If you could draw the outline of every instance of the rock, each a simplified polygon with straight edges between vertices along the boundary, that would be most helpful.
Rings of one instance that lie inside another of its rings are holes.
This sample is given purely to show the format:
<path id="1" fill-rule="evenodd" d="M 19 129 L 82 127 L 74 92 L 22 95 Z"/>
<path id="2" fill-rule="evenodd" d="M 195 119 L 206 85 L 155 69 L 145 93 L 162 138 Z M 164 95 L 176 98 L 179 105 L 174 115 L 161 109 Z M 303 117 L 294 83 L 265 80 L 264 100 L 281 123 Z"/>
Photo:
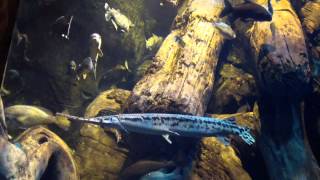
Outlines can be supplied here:
<path id="1" fill-rule="evenodd" d="M 75 149 L 76 153 L 76 160 L 79 166 L 81 179 L 88 180 L 94 179 L 97 180 L 114 179 L 118 179 L 119 172 L 120 172 L 125 161 L 128 155 L 128 150 L 121 147 L 116 141 L 117 136 L 117 132 L 112 129 L 108 128 L 104 129 L 96 125 L 86 124 L 81 127 L 80 133 L 78 138 L 77 136 L 77 144 Z M 119 89 L 111 89 L 100 94 L 87 108 L 85 113 L 85 117 L 93 117 L 97 116 L 101 113 L 104 115 L 120 113 L 127 99 L 131 92 L 125 90 Z"/>
<path id="2" fill-rule="evenodd" d="M 85 180 L 89 180 L 93 179 L 98 180 L 113 179 L 117 179 L 119 173 L 127 157 L 127 150 L 125 149 L 118 148 L 116 143 L 114 139 L 101 128 L 98 126 L 89 124 L 85 124 L 80 131 L 80 137 L 78 137 L 78 143 L 75 150 L 76 152 L 76 161 L 79 167 L 80 172 L 80 178 Z"/>
<path id="3" fill-rule="evenodd" d="M 99 115 L 99 113 L 110 114 L 115 114 L 121 112 L 122 109 L 131 92 L 126 90 L 118 89 L 113 89 L 100 93 L 94 101 L 90 103 L 85 112 L 85 117 L 94 117 Z"/>
<path id="4" fill-rule="evenodd" d="M 226 146 L 218 141 L 216 138 L 204 138 L 201 143 L 201 152 L 196 163 L 193 174 L 192 175 L 192 179 L 213 179 L 230 180 L 228 179 L 235 180 L 250 180 L 251 178 L 247 172 L 242 168 L 242 164 L 240 160 L 237 156 L 235 150 L 230 146 Z"/>
<path id="5" fill-rule="evenodd" d="M 249 105 L 249 107 L 252 107 L 257 94 L 256 89 L 255 81 L 252 75 L 247 73 L 231 64 L 224 64 L 219 73 L 219 79 L 215 85 L 212 97 L 207 111 L 210 113 L 219 113 L 217 114 L 226 113 L 236 113 L 239 108 L 244 105 Z M 253 109 L 249 109 L 250 112 Z"/>

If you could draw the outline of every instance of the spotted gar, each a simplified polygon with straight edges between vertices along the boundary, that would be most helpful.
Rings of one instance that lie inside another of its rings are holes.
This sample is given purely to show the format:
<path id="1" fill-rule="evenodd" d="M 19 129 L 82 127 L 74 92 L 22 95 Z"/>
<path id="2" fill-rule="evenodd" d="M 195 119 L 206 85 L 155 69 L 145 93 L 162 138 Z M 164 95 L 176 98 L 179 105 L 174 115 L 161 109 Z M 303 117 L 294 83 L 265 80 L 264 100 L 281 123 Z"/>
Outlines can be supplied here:
<path id="1" fill-rule="evenodd" d="M 138 114 L 123 114 L 106 116 L 102 116 L 90 118 L 85 118 L 59 113 L 57 113 L 57 116 L 63 116 L 71 120 L 84 122 L 98 124 L 102 126 L 115 128 L 123 130 L 127 132 L 134 132 L 144 134 L 161 135 L 170 143 L 169 135 L 179 136 L 184 137 L 209 137 L 213 136 L 218 137 L 225 137 L 228 135 L 236 135 L 242 138 L 242 140 L 248 144 L 249 146 L 256 142 L 254 138 L 251 134 L 249 128 L 237 125 L 233 119 L 224 120 L 208 117 L 202 117 L 189 115 L 173 114 L 144 113 Z"/>

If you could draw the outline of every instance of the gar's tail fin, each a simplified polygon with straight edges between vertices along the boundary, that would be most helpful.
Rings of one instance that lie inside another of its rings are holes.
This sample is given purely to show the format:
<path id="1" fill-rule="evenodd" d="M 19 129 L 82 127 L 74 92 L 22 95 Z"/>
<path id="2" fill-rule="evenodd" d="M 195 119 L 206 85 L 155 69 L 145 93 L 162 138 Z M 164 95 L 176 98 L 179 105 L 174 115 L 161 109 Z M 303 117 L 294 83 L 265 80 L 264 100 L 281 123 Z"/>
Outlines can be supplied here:
<path id="1" fill-rule="evenodd" d="M 240 130 L 240 134 L 239 135 L 242 139 L 244 141 L 249 145 L 251 145 L 255 143 L 255 139 L 251 134 L 250 129 L 246 127 L 242 127 Z"/>

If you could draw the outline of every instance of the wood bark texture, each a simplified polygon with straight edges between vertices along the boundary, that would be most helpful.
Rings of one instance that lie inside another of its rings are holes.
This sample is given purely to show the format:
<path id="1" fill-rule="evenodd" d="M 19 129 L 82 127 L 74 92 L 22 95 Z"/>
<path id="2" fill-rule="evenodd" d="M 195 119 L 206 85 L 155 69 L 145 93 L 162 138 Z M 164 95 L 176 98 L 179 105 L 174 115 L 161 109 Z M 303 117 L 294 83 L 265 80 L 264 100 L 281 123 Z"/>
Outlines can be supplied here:
<path id="1" fill-rule="evenodd" d="M 308 33 L 312 34 L 314 32 L 319 29 L 320 25 L 320 2 L 318 1 L 308 1 L 301 10 L 302 22 L 303 25 L 307 32 Z"/>
<path id="2" fill-rule="evenodd" d="M 128 112 L 172 112 L 187 113 L 197 115 L 203 115 L 211 94 L 214 80 L 214 73 L 218 60 L 219 55 L 224 39 L 220 32 L 211 23 L 216 21 L 224 7 L 223 1 L 199 0 L 189 1 L 188 6 L 181 16 L 184 18 L 178 18 L 183 22 L 176 22 L 176 24 L 180 24 L 179 28 L 175 29 L 167 36 L 159 50 L 155 56 L 153 63 L 142 80 L 139 81 L 134 88 L 128 104 Z"/>
<path id="3" fill-rule="evenodd" d="M 255 22 L 252 27 L 245 33 L 250 42 L 250 47 L 253 53 L 257 73 L 255 78 L 259 87 L 261 98 L 259 104 L 261 123 L 261 130 L 260 147 L 271 179 L 282 179 L 286 180 L 297 179 L 319 179 L 319 168 L 307 143 L 304 131 L 301 108 L 300 104 L 306 93 L 311 74 L 308 59 L 308 55 L 305 42 L 304 34 L 299 20 L 289 1 L 285 0 L 273 1 L 272 2 L 274 12 L 272 22 Z"/>
<path id="4" fill-rule="evenodd" d="M 246 35 L 250 41 L 252 51 L 256 60 L 255 64 L 256 64 L 258 83 L 260 90 L 273 96 L 296 96 L 300 97 L 303 96 L 310 79 L 311 74 L 308 59 L 308 55 L 306 47 L 304 35 L 302 29 L 301 24 L 295 12 L 292 8 L 290 2 L 286 0 L 281 0 L 279 1 L 272 1 L 273 9 L 274 10 L 273 19 L 271 22 L 255 22 L 251 29 L 248 30 Z"/>

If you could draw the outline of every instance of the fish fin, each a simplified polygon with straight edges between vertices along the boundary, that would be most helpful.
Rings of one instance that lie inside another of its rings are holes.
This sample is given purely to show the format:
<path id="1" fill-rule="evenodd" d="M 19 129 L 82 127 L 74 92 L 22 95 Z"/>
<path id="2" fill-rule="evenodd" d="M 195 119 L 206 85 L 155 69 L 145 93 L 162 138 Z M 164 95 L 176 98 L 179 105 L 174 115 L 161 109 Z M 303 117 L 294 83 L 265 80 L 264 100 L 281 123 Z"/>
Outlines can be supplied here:
<path id="1" fill-rule="evenodd" d="M 87 74 L 85 72 L 82 76 L 82 77 L 84 81 L 87 77 Z"/>
<path id="2" fill-rule="evenodd" d="M 169 134 L 165 134 L 161 136 L 170 144 L 172 144 L 172 141 L 170 139 Z"/>
<path id="3" fill-rule="evenodd" d="M 127 59 L 124 64 L 125 67 L 128 72 L 132 72 L 131 71 L 129 67 Z"/>
<path id="4" fill-rule="evenodd" d="M 117 123 L 120 128 L 128 134 L 129 134 L 129 132 L 122 124 L 118 118 L 117 119 Z"/>
<path id="5" fill-rule="evenodd" d="M 231 145 L 230 144 L 230 138 L 223 136 L 217 136 L 216 138 L 222 143 L 227 146 Z"/>
<path id="6" fill-rule="evenodd" d="M 255 143 L 255 139 L 251 134 L 250 129 L 246 127 L 244 127 L 240 132 L 239 136 L 240 136 L 243 141 L 249 145 L 253 145 Z"/>
<path id="7" fill-rule="evenodd" d="M 118 30 L 118 26 L 114 20 L 112 18 L 111 21 L 113 25 L 116 30 L 117 32 Z"/>
<path id="8" fill-rule="evenodd" d="M 103 53 L 101 49 L 98 49 L 98 55 L 99 57 L 103 57 L 104 54 Z"/>
<path id="9" fill-rule="evenodd" d="M 167 133 L 171 135 L 181 136 L 180 135 L 180 134 L 176 132 L 169 129 L 165 131 L 167 132 Z"/>
<path id="10" fill-rule="evenodd" d="M 50 110 L 40 106 L 33 106 L 39 109 L 52 116 L 53 114 L 51 110 L 50 112 Z"/>
<path id="11" fill-rule="evenodd" d="M 232 5 L 231 4 L 228 0 L 224 0 L 225 6 L 225 7 L 221 13 L 220 16 L 220 18 L 224 17 L 232 13 L 233 9 Z"/>

